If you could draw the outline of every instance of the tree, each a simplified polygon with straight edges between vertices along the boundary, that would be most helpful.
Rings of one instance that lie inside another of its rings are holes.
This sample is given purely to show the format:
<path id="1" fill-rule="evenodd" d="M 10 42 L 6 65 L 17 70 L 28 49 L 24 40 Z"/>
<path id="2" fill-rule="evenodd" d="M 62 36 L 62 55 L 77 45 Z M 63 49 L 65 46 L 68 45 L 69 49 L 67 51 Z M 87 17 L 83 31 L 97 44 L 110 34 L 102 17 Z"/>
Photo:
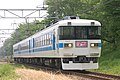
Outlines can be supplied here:
<path id="1" fill-rule="evenodd" d="M 103 34 L 103 39 L 106 41 L 111 43 L 112 45 L 113 43 L 113 48 L 116 48 L 118 45 L 119 40 L 120 42 L 120 25 L 119 27 L 120 23 L 119 20 L 120 22 L 120 0 L 102 0 L 101 5 L 101 10 L 103 14 L 101 15 L 103 16 L 101 21 L 103 22 L 103 31 L 102 31 L 104 35 Z"/>
<path id="2" fill-rule="evenodd" d="M 65 16 L 68 16 L 79 15 L 80 11 L 84 5 L 80 0 L 46 0 L 47 5 L 49 5 L 48 10 L 49 15 L 53 17 L 63 18 L 61 17 Z"/>
<path id="3" fill-rule="evenodd" d="M 4 42 L 3 47 L 0 48 L 0 54 L 4 56 L 8 56 L 13 55 L 13 45 L 18 42 L 19 42 L 24 39 L 28 37 L 41 30 L 44 26 L 41 22 L 37 21 L 35 21 L 30 23 L 25 24 L 27 23 L 20 24 L 18 30 L 17 28 L 13 34 L 12 34 L 10 38 L 9 38 Z"/>

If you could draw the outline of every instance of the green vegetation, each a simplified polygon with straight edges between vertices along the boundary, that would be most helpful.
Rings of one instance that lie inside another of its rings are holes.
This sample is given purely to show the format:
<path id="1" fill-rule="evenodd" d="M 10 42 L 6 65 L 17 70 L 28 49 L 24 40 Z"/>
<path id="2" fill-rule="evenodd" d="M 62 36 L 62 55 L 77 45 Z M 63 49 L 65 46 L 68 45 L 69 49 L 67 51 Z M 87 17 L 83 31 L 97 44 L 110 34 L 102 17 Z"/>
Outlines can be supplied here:
<path id="1" fill-rule="evenodd" d="M 79 16 L 82 18 L 90 19 L 94 19 L 100 21 L 102 24 L 102 41 L 106 43 L 103 44 L 102 52 L 102 55 L 100 59 L 100 69 L 97 71 L 99 71 L 116 74 L 120 74 L 119 70 L 120 70 L 120 53 L 119 47 L 120 49 L 120 44 L 118 44 L 120 41 L 120 0 L 45 0 L 47 5 L 48 5 L 48 13 L 50 17 L 57 17 L 61 19 L 62 18 L 65 16 L 71 16 L 76 15 L 74 16 Z M 56 19 L 46 19 L 41 22 L 37 21 L 35 21 L 31 23 L 26 23 L 20 24 L 18 29 L 12 34 L 11 38 L 7 39 L 4 44 L 4 45 L 0 50 L 0 55 L 4 56 L 8 55 L 12 55 L 13 54 L 12 52 L 13 48 L 12 50 L 13 43 L 14 44 L 32 35 L 37 32 L 43 28 L 51 22 L 55 20 Z"/>
<path id="2" fill-rule="evenodd" d="M 15 67 L 9 64 L 0 64 L 0 80 L 16 80 L 18 76 L 15 74 Z"/>
<path id="3" fill-rule="evenodd" d="M 95 71 L 111 74 L 115 74 L 120 75 L 120 45 L 116 50 L 112 50 L 110 46 L 112 45 L 108 44 L 107 43 L 107 47 L 106 45 L 102 48 L 104 48 L 102 52 L 102 56 L 100 58 L 100 62 L 99 60 L 100 66 L 99 64 L 99 69 Z"/>

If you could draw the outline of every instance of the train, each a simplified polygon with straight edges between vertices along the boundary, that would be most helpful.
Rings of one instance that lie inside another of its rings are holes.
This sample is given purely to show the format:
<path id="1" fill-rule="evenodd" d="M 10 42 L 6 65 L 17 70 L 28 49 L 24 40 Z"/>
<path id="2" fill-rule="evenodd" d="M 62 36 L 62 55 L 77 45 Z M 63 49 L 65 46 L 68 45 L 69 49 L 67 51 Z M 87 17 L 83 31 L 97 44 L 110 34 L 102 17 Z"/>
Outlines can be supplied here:
<path id="1" fill-rule="evenodd" d="M 29 37 L 28 38 L 17 43 L 13 45 L 13 51 L 14 61 L 20 63 L 26 63 L 39 65 L 43 65 L 53 67 L 60 68 L 64 70 L 79 70 L 98 69 L 99 67 L 99 60 L 101 53 L 101 44 L 102 46 L 101 39 L 101 24 L 100 22 L 96 20 L 84 19 L 80 19 L 79 17 L 75 16 L 67 16 L 46 28 Z"/>

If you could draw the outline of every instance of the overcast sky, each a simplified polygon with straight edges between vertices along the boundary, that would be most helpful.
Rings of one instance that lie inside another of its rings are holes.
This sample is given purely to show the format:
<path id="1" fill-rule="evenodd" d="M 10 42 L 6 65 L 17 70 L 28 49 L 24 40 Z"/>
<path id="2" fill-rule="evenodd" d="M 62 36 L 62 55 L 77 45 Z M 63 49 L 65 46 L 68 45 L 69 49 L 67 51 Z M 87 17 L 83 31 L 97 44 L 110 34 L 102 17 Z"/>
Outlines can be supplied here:
<path id="1" fill-rule="evenodd" d="M 44 0 L 0 0 L 0 8 L 3 9 L 3 8 L 8 9 L 15 9 L 28 8 L 34 8 L 38 5 L 42 5 L 43 1 Z"/>
<path id="2" fill-rule="evenodd" d="M 38 5 L 41 6 L 42 6 L 43 2 L 43 0 L 0 0 L 0 9 L 35 9 Z M 12 23 L 16 22 L 14 23 L 20 23 L 26 21 L 23 19 L 4 19 L 0 18 L 0 29 L 6 29 L 10 28 L 11 30 L 13 27 Z M 4 37 L 8 35 L 0 35 L 0 37 Z M 4 39 L 0 38 L 0 44 L 1 42 L 1 41 Z M 0 34 L 1 32 L 5 32 L 6 31 L 2 31 L 0 30 Z M 14 27 L 16 27 L 15 24 Z"/>

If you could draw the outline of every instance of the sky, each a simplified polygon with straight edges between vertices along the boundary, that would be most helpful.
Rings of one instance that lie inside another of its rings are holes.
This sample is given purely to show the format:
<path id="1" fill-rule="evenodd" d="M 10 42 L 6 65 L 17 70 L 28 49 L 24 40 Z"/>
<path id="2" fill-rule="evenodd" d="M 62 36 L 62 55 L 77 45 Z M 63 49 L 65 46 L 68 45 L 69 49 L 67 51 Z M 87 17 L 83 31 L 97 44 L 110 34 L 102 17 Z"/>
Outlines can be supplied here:
<path id="1" fill-rule="evenodd" d="M 0 9 L 36 9 L 37 6 L 43 6 L 43 0 L 0 0 Z M 25 22 L 25 19 L 4 19 L 0 18 L 0 29 L 11 29 L 19 27 L 17 25 L 23 22 Z M 4 43 L 1 41 L 3 41 L 7 38 L 11 36 L 9 35 L 1 35 L 1 33 L 8 33 L 8 31 L 6 31 L 0 30 L 0 46 Z M 9 31 L 10 33 L 12 32 L 10 31 Z M 13 24 L 16 23 L 18 24 Z M 5 38 L 2 38 L 3 37 Z"/>
<path id="2" fill-rule="evenodd" d="M 34 8 L 39 5 L 42 5 L 43 1 L 44 0 L 0 0 L 0 8 L 3 9 L 3 8 L 8 9 L 19 9 L 24 8 L 22 9 L 27 8 L 31 8 L 29 9 Z"/>

